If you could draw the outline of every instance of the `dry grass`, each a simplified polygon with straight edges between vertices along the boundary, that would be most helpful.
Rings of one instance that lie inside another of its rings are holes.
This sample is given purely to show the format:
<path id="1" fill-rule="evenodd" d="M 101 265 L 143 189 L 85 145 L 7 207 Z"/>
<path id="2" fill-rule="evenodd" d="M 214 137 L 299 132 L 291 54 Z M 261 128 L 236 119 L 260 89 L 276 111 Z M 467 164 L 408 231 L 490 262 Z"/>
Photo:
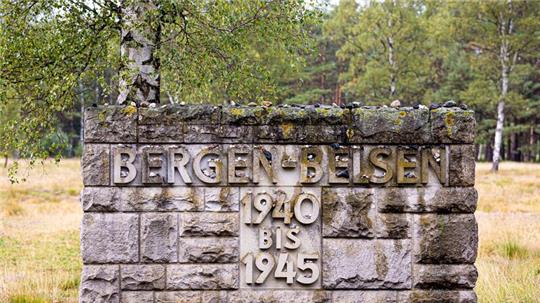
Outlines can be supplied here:
<path id="1" fill-rule="evenodd" d="M 46 163 L 44 168 L 38 168 L 29 175 L 27 182 L 11 185 L 7 179 L 5 170 L 0 171 L 0 302 L 27 303 L 56 302 L 76 302 L 80 268 L 79 245 L 79 229 L 81 214 L 78 198 L 81 187 L 79 160 L 65 160 L 58 166 L 52 163 Z"/>
<path id="2" fill-rule="evenodd" d="M 0 170 L 0 302 L 21 303 L 66 302 L 76 302 L 80 268 L 79 245 L 79 228 L 81 212 L 77 197 L 81 188 L 79 160 L 65 160 L 58 166 L 48 163 L 44 170 L 33 170 L 26 183 L 10 185 L 4 170 Z M 512 163 L 502 163 L 499 174 L 489 174 L 489 164 L 482 163 L 477 166 L 477 187 L 480 196 L 478 218 L 480 234 L 479 257 L 476 264 L 480 275 L 476 289 L 480 302 L 540 302 L 540 165 Z"/>

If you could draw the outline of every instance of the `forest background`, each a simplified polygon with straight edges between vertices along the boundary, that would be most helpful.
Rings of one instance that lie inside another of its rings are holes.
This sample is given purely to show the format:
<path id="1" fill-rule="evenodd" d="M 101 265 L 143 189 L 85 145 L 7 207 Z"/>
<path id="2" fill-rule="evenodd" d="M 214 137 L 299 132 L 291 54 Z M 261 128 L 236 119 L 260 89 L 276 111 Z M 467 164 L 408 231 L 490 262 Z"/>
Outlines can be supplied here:
<path id="1" fill-rule="evenodd" d="M 492 161 L 498 133 L 502 160 L 540 162 L 540 1 L 448 1 L 426 0 L 402 1 L 365 1 L 343 0 L 333 4 L 321 2 L 252 0 L 239 2 L 217 1 L 209 7 L 207 1 L 161 1 L 159 20 L 161 40 L 158 51 L 161 69 L 161 103 L 245 104 L 253 103 L 350 105 L 354 102 L 365 105 L 388 105 L 398 99 L 402 106 L 442 106 L 449 101 L 475 110 L 478 124 L 477 160 Z M 8 164 L 8 156 L 38 158 L 80 156 L 84 108 L 101 104 L 115 104 L 118 98 L 118 86 L 123 64 L 119 47 L 121 40 L 117 9 L 112 1 L 57 0 L 53 1 L 22 0 L 18 1 L 2 1 L 0 49 L 0 150 Z"/>

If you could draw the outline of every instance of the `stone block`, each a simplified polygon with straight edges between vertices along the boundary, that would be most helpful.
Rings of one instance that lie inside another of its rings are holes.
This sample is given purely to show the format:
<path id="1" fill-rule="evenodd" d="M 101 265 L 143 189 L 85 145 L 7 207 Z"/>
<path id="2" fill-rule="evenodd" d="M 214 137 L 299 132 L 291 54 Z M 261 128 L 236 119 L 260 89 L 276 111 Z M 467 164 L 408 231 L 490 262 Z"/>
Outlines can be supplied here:
<path id="1" fill-rule="evenodd" d="M 221 125 L 259 125 L 264 123 L 264 117 L 266 113 L 266 109 L 262 107 L 240 106 L 226 106 L 222 108 Z"/>
<path id="2" fill-rule="evenodd" d="M 188 106 L 184 106 L 179 104 L 170 104 L 172 105 L 160 106 L 152 108 L 140 108 L 140 112 L 139 125 L 146 125 L 152 124 L 157 125 L 177 125 L 183 123 L 195 125 L 198 124 L 208 124 L 206 125 L 219 124 L 220 118 L 221 110 L 218 106 L 193 104 Z"/>
<path id="3" fill-rule="evenodd" d="M 138 125 L 138 139 L 140 143 L 176 143 L 184 141 L 184 135 L 186 126 L 181 123 L 177 123 L 170 125 L 160 124 Z"/>
<path id="4" fill-rule="evenodd" d="M 477 191 L 472 187 L 434 187 L 410 188 L 378 188 L 374 190 L 377 201 L 378 208 L 380 212 L 411 212 L 415 213 L 420 212 L 455 213 L 473 213 L 476 209 L 478 197 Z"/>
<path id="5" fill-rule="evenodd" d="M 450 264 L 463 263 L 470 264 L 474 263 L 477 255 L 478 239 L 478 229 L 474 214 L 451 214 L 447 215 L 427 214 L 425 215 L 415 215 L 414 220 L 416 237 L 415 246 L 415 256 L 416 262 L 426 264 Z"/>
<path id="6" fill-rule="evenodd" d="M 381 303 L 398 303 L 398 291 L 383 291 L 376 290 L 372 291 L 332 291 L 333 302 L 346 303 L 370 303 L 374 302 Z"/>
<path id="7" fill-rule="evenodd" d="M 121 265 L 121 286 L 122 290 L 159 290 L 165 288 L 165 267 L 162 265 Z"/>
<path id="8" fill-rule="evenodd" d="M 139 259 L 138 251 L 139 229 L 138 216 L 134 214 L 113 213 L 109 214 L 99 213 L 85 213 L 82 220 L 81 237 L 81 241 L 82 259 L 85 264 L 94 263 L 126 263 L 137 262 Z"/>
<path id="9" fill-rule="evenodd" d="M 179 233 L 181 237 L 211 237 L 215 236 L 220 237 L 236 237 L 239 233 L 239 219 L 237 213 L 181 213 L 179 220 L 180 224 Z"/>
<path id="10" fill-rule="evenodd" d="M 352 127 L 347 131 L 348 137 L 350 143 L 382 143 L 415 144 L 426 144 L 431 143 L 430 115 L 428 109 L 398 108 L 363 107 L 352 110 Z"/>
<path id="11" fill-rule="evenodd" d="M 449 176 L 448 185 L 451 186 L 474 186 L 475 178 L 475 165 L 476 151 L 474 145 L 448 145 L 449 154 L 448 175 Z"/>
<path id="12" fill-rule="evenodd" d="M 110 185 L 110 146 L 106 144 L 85 144 L 84 147 L 81 163 L 81 167 L 83 178 L 83 184 L 86 186 L 106 186 Z"/>
<path id="13" fill-rule="evenodd" d="M 419 303 L 428 303 L 432 302 L 443 303 L 476 303 L 477 299 L 476 295 L 474 291 L 462 290 L 458 290 L 452 291 L 448 290 L 413 290 L 415 291 L 400 292 L 398 296 L 398 302 Z"/>
<path id="14" fill-rule="evenodd" d="M 368 188 L 322 188 L 323 219 L 323 237 L 330 237 L 353 238 L 372 238 L 375 236 L 376 210 L 374 200 L 373 191 Z"/>
<path id="15" fill-rule="evenodd" d="M 154 262 L 158 263 L 169 262 L 176 262 L 178 253 L 177 243 L 178 233 L 178 227 L 177 214 L 163 213 L 145 213 L 141 215 L 141 245 L 140 249 L 141 255 L 141 261 L 146 262 Z"/>
<path id="16" fill-rule="evenodd" d="M 169 265 L 167 268 L 167 281 L 166 286 L 168 290 L 185 290 L 189 289 L 198 290 L 238 289 L 239 271 L 238 264 L 183 264 L 181 265 Z"/>
<path id="17" fill-rule="evenodd" d="M 79 303 L 118 303 L 120 298 L 119 293 L 119 265 L 85 265 L 83 267 L 79 292 Z"/>
<path id="18" fill-rule="evenodd" d="M 220 128 L 219 124 L 207 125 L 189 124 L 185 126 L 183 142 L 188 143 L 213 143 L 221 141 L 219 136 L 220 134 Z"/>
<path id="19" fill-rule="evenodd" d="M 227 298 L 227 291 L 218 291 L 206 290 L 204 291 L 172 291 L 160 292 L 156 293 L 156 303 L 228 303 Z"/>
<path id="20" fill-rule="evenodd" d="M 204 189 L 204 211 L 238 211 L 240 202 L 240 189 L 237 187 L 208 187 Z"/>
<path id="21" fill-rule="evenodd" d="M 347 139 L 346 134 L 347 126 L 323 125 L 304 125 L 296 128 L 296 143 L 317 144 L 329 144 L 339 142 L 346 142 Z"/>
<path id="22" fill-rule="evenodd" d="M 444 107 L 430 111 L 431 119 L 431 130 L 434 143 L 473 143 L 476 133 L 476 123 L 473 110 L 462 110 L 458 108 L 444 108 Z"/>
<path id="23" fill-rule="evenodd" d="M 93 211 L 98 212 L 111 212 L 120 211 L 121 205 L 120 195 L 120 191 L 118 188 L 110 187 L 85 187 L 81 193 L 81 197 L 82 207 L 85 212 Z"/>
<path id="24" fill-rule="evenodd" d="M 240 290 L 240 291 L 229 292 L 228 301 L 230 303 L 275 303 L 279 302 L 302 303 L 308 302 L 313 303 L 331 303 L 331 294 L 329 291 L 319 290 L 308 291 L 304 290 Z"/>
<path id="25" fill-rule="evenodd" d="M 128 188 L 121 188 L 120 202 L 122 211 L 202 211 L 204 207 L 203 192 L 203 188 L 193 187 L 147 187 L 141 188 L 132 187 Z"/>
<path id="26" fill-rule="evenodd" d="M 253 142 L 258 143 L 293 143 L 297 141 L 297 134 L 299 130 L 299 127 L 290 123 L 285 123 L 281 125 L 260 125 L 254 127 Z"/>
<path id="27" fill-rule="evenodd" d="M 121 303 L 153 303 L 154 301 L 154 293 L 151 291 L 123 291 L 122 294 Z"/>
<path id="28" fill-rule="evenodd" d="M 374 240 L 352 239 L 323 239 L 323 279 L 322 283 L 324 289 L 407 289 L 411 287 L 411 245 L 409 240 Z"/>
<path id="29" fill-rule="evenodd" d="M 382 213 L 377 215 L 376 234 L 377 238 L 395 239 L 411 238 L 410 228 L 412 224 L 411 223 L 410 215 L 404 214 Z"/>
<path id="30" fill-rule="evenodd" d="M 208 237 L 206 238 L 180 238 L 179 243 L 179 263 L 231 263 L 238 262 L 239 258 L 239 238 L 216 238 Z"/>
<path id="31" fill-rule="evenodd" d="M 217 135 L 219 138 L 218 142 L 227 143 L 252 143 L 254 136 L 254 126 L 248 126 L 244 125 L 240 126 L 236 125 L 222 125 L 218 127 Z"/>
<path id="32" fill-rule="evenodd" d="M 450 265 L 445 264 L 441 265 L 414 265 L 413 269 L 414 281 L 414 287 L 424 289 L 455 289 L 474 288 L 478 277 L 478 273 L 475 266 L 471 264 L 461 265 Z"/>
<path id="33" fill-rule="evenodd" d="M 138 108 L 131 106 L 101 106 L 99 107 L 89 107 L 85 109 L 84 126 L 84 138 L 86 143 L 133 143 L 137 142 L 137 116 Z"/>

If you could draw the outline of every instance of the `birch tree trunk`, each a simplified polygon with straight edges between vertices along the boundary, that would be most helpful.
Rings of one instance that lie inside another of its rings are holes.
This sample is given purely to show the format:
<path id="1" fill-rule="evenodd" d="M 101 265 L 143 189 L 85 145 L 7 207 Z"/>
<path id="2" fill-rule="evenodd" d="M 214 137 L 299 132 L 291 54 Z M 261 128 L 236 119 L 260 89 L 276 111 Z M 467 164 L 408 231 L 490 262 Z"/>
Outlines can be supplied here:
<path id="1" fill-rule="evenodd" d="M 117 99 L 117 104 L 123 104 L 127 102 L 134 102 L 139 106 L 144 106 L 150 103 L 159 103 L 160 91 L 160 62 L 157 53 L 159 45 L 161 33 L 160 11 L 158 5 L 158 0 L 124 0 L 121 5 L 122 25 L 120 47 L 122 61 L 122 65 L 120 71 L 119 95 Z"/>
<path id="2" fill-rule="evenodd" d="M 508 55 L 506 53 L 506 60 L 502 59 L 501 78 L 501 93 L 499 101 L 497 107 L 497 118 L 495 134 L 493 156 L 492 168 L 490 169 L 494 172 L 497 172 L 499 168 L 500 156 L 504 123 L 505 115 L 504 111 L 505 107 L 505 102 L 508 90 L 508 74 L 507 59 Z M 502 49 L 505 48 L 504 44 L 501 48 L 501 53 L 503 53 Z"/>

